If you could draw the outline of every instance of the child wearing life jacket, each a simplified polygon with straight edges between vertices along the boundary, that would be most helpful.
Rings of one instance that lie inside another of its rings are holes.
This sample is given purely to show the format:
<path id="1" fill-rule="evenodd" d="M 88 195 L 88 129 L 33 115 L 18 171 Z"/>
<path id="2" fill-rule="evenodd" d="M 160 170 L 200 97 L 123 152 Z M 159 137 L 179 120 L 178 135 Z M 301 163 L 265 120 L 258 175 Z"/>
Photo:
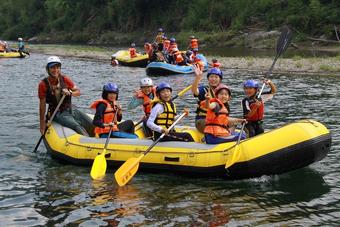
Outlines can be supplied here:
<path id="1" fill-rule="evenodd" d="M 270 91 L 264 92 L 260 95 L 262 96 L 257 98 L 259 87 L 257 82 L 253 80 L 248 80 L 244 82 L 244 90 L 247 97 L 242 100 L 242 105 L 244 118 L 246 118 L 247 122 L 245 126 L 245 130 L 247 133 L 248 137 L 253 137 L 260 134 L 264 132 L 262 125 L 264 116 L 264 102 L 270 100 L 276 92 L 276 88 L 274 84 L 269 80 L 264 81 L 265 84 L 270 86 Z"/>
<path id="2" fill-rule="evenodd" d="M 152 79 L 148 78 L 144 78 L 140 80 L 140 89 L 137 91 L 135 93 L 128 105 L 128 109 L 134 109 L 138 106 L 142 106 L 144 111 L 143 124 L 143 128 L 146 135 L 151 135 L 151 131 L 149 129 L 146 125 L 146 123 L 151 111 L 152 99 L 153 101 L 156 97 L 156 86 L 153 85 L 153 83 Z"/>
<path id="3" fill-rule="evenodd" d="M 211 144 L 216 144 L 234 141 L 238 139 L 240 133 L 234 132 L 230 132 L 229 127 L 240 123 L 246 122 L 246 120 L 244 119 L 233 118 L 229 117 L 230 108 L 228 103 L 231 97 L 231 90 L 225 85 L 221 84 L 215 88 L 215 98 L 211 98 L 207 92 L 205 103 L 207 109 L 207 113 L 205 121 L 205 127 L 204 131 L 206 143 Z M 244 139 L 245 135 L 242 134 L 241 138 Z"/>
<path id="4" fill-rule="evenodd" d="M 220 68 L 221 67 L 221 63 L 216 59 L 212 59 L 212 63 L 210 64 L 209 65 L 214 68 Z"/>
<path id="5" fill-rule="evenodd" d="M 119 63 L 117 59 L 116 58 L 115 54 L 114 54 L 112 55 L 111 56 L 111 65 L 113 66 L 117 66 Z"/>
<path id="6" fill-rule="evenodd" d="M 138 138 L 134 133 L 134 125 L 133 121 L 129 120 L 122 122 L 118 124 L 122 119 L 122 110 L 120 105 L 117 100 L 118 100 L 119 88 L 115 83 L 106 83 L 103 87 L 102 95 L 102 99 L 96 101 L 91 104 L 91 108 L 96 110 L 95 117 L 94 115 L 93 123 L 96 127 L 95 128 L 95 134 L 102 138 L 107 138 L 111 127 L 112 127 L 112 132 L 110 137 L 129 138 Z M 124 133 L 118 133 L 120 132 L 126 132 Z"/>
<path id="7" fill-rule="evenodd" d="M 191 50 L 197 49 L 198 51 L 198 39 L 195 38 L 195 36 L 190 36 L 189 44 L 188 49 Z"/>
<path id="8" fill-rule="evenodd" d="M 163 43 L 164 37 L 164 32 L 162 28 L 159 28 L 158 31 L 158 33 L 155 39 L 155 42 L 158 44 Z"/>
<path id="9" fill-rule="evenodd" d="M 177 113 L 175 103 L 172 102 L 172 88 L 168 83 L 162 82 L 156 87 L 156 93 L 158 100 L 153 103 L 150 115 L 147 121 L 147 125 L 153 132 L 153 139 L 155 140 L 159 138 L 163 132 L 165 135 L 161 141 L 184 141 L 189 142 L 194 140 L 189 133 L 181 133 L 174 130 L 170 131 L 168 129 L 173 123 L 175 121 L 175 117 Z"/>
<path id="10" fill-rule="evenodd" d="M 129 49 L 130 58 L 134 58 L 137 57 L 137 52 L 135 47 L 136 47 L 135 43 L 132 43 Z"/>

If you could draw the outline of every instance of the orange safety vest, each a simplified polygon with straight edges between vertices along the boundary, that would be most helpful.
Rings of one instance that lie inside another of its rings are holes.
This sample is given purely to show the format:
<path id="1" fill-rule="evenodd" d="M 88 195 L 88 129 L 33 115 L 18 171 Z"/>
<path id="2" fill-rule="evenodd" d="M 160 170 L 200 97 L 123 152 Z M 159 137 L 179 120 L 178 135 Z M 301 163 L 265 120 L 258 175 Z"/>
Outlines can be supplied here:
<path id="1" fill-rule="evenodd" d="M 137 93 L 137 98 L 139 99 L 143 99 L 143 108 L 146 116 L 149 116 L 152 107 L 151 104 L 152 99 L 149 96 L 142 92 L 142 90 L 139 90 Z M 156 89 L 155 85 L 152 89 L 153 98 L 154 97 L 156 97 Z"/>
<path id="2" fill-rule="evenodd" d="M 174 53 L 174 58 L 175 56 L 176 63 L 180 63 L 184 61 L 184 59 L 181 52 L 179 51 L 178 51 Z"/>
<path id="3" fill-rule="evenodd" d="M 193 49 L 197 48 L 198 50 L 198 40 L 196 39 L 191 39 L 190 41 L 190 45 L 192 49 Z"/>
<path id="4" fill-rule="evenodd" d="M 216 62 L 211 65 L 213 66 L 211 67 L 218 68 L 222 65 L 220 64 L 222 63 Z"/>
<path id="5" fill-rule="evenodd" d="M 261 104 L 257 109 L 255 113 L 250 117 L 246 117 L 246 120 L 250 122 L 260 121 L 263 120 L 264 116 L 264 104 L 261 98 L 257 99 L 261 102 Z M 256 108 L 256 101 L 253 97 L 252 99 L 248 99 L 250 110 L 251 108 L 251 111 Z"/>
<path id="6" fill-rule="evenodd" d="M 209 109 L 208 110 L 206 118 L 206 125 L 204 130 L 204 134 L 205 133 L 211 134 L 218 137 L 230 136 L 230 131 L 229 133 L 228 128 L 229 116 L 228 118 L 229 113 L 227 109 L 223 103 L 218 99 L 214 98 L 210 100 L 210 103 L 215 102 L 219 103 L 218 104 L 221 108 L 218 113 L 217 115 L 213 110 Z"/>
<path id="7" fill-rule="evenodd" d="M 102 120 L 103 123 L 109 123 L 113 122 L 115 116 L 115 112 L 118 110 L 112 106 L 109 101 L 108 101 L 104 99 L 100 99 L 102 100 L 97 100 L 92 103 L 90 107 L 90 108 L 95 109 L 97 108 L 98 104 L 102 103 L 106 104 L 106 109 L 104 113 L 104 116 Z M 108 126 L 103 128 L 99 127 L 95 127 L 95 134 L 99 134 L 98 135 L 105 133 L 109 133 L 110 129 L 110 127 Z M 118 131 L 118 128 L 113 126 L 112 131 Z"/>
<path id="8" fill-rule="evenodd" d="M 136 49 L 134 48 L 129 48 L 130 58 L 138 57 L 137 56 Z"/>
<path id="9" fill-rule="evenodd" d="M 163 43 L 163 49 L 167 51 L 169 50 L 170 46 L 170 40 L 165 40 Z"/>

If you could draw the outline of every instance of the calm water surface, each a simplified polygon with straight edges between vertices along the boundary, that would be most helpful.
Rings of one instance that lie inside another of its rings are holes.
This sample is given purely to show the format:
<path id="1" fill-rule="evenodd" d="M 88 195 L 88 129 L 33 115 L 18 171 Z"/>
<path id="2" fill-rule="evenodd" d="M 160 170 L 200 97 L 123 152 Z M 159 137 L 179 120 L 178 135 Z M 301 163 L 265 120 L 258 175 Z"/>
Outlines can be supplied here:
<path id="1" fill-rule="evenodd" d="M 137 174 L 128 186 L 119 189 L 114 182 L 113 175 L 114 170 L 109 169 L 105 179 L 100 182 L 92 181 L 89 174 L 91 168 L 59 164 L 48 155 L 44 146 L 41 146 L 38 154 L 31 153 L 39 137 L 37 84 L 44 76 L 46 55 L 33 54 L 29 59 L 0 59 L 0 101 L 2 121 L 0 129 L 0 210 L 1 226 L 127 226 L 159 225 L 164 226 L 213 226 L 292 225 L 340 225 L 340 175 L 339 171 L 340 129 L 339 96 L 340 78 L 332 76 L 297 76 L 276 75 L 272 78 L 278 87 L 278 94 L 267 106 L 266 128 L 271 129 L 300 118 L 312 118 L 322 122 L 332 131 L 333 139 L 331 151 L 325 159 L 306 168 L 278 176 L 268 176 L 256 179 L 237 181 L 225 181 L 217 179 L 191 179 L 175 175 Z M 92 60 L 69 58 L 63 58 L 63 72 L 71 76 L 84 95 L 80 98 L 74 98 L 74 104 L 85 111 L 92 112 L 87 108 L 93 100 L 100 98 L 102 84 L 111 81 L 118 83 L 121 88 L 120 99 L 124 108 L 130 98 L 133 90 L 138 87 L 138 80 L 146 76 L 144 69 L 123 67 L 112 68 L 109 64 Z M 225 71 L 225 82 L 233 88 L 232 112 L 234 116 L 240 116 L 240 101 L 242 97 L 242 82 L 249 78 L 257 78 L 257 75 L 248 75 L 233 71 Z M 194 77 L 190 75 L 153 78 L 156 82 L 167 81 L 173 85 L 175 93 L 189 85 Z M 180 110 L 185 106 L 191 106 L 192 112 L 195 101 L 189 93 L 177 101 Z M 125 113 L 125 119 L 139 120 L 142 112 L 139 109 Z M 192 125 L 194 117 L 193 113 L 184 123 Z"/>

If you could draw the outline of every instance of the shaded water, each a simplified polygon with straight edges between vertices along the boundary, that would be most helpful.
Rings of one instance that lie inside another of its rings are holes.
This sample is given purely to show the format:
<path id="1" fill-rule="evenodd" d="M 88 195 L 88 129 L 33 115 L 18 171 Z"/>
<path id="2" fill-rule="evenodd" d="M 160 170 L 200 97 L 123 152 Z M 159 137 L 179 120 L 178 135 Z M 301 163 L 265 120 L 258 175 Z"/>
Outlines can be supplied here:
<path id="1" fill-rule="evenodd" d="M 90 167 L 82 167 L 60 164 L 51 159 L 42 144 L 38 154 L 31 153 L 39 137 L 37 84 L 45 75 L 44 67 L 47 56 L 37 54 L 28 59 L 0 59 L 1 94 L 0 99 L 1 112 L 0 143 L 1 147 L 0 160 L 0 210 L 1 226 L 18 226 L 75 225 L 86 226 L 129 225 L 204 226 L 233 225 L 237 226 L 252 225 L 339 225 L 340 209 L 340 175 L 339 170 L 340 130 L 339 95 L 340 77 L 314 76 L 275 75 L 273 81 L 278 85 L 278 95 L 267 105 L 266 128 L 274 128 L 296 119 L 312 118 L 322 122 L 332 131 L 333 139 L 331 151 L 325 159 L 306 168 L 277 176 L 266 176 L 261 178 L 238 181 L 225 181 L 217 179 L 191 179 L 175 175 L 137 174 L 128 186 L 119 189 L 114 182 L 113 175 L 114 170 L 109 169 L 105 179 L 100 182 L 93 182 L 89 175 Z M 84 95 L 80 98 L 74 98 L 74 104 L 85 111 L 92 112 L 86 108 L 93 100 L 100 98 L 102 84 L 111 80 L 120 84 L 120 100 L 124 108 L 141 78 L 145 77 L 145 69 L 122 67 L 113 68 L 106 63 L 83 59 L 63 58 L 63 72 L 71 76 Z M 245 79 L 258 77 L 255 75 L 247 75 L 232 71 L 225 71 L 225 82 L 233 88 L 232 112 L 234 116 L 240 116 L 240 101 L 242 97 L 242 83 Z M 189 85 L 193 81 L 194 75 L 153 78 L 156 82 L 163 81 L 171 82 L 176 92 Z M 179 110 L 188 105 L 193 112 L 195 101 L 189 93 L 177 101 Z M 141 111 L 137 110 L 125 112 L 125 119 L 139 120 Z M 194 117 L 193 113 L 184 123 L 192 125 Z"/>

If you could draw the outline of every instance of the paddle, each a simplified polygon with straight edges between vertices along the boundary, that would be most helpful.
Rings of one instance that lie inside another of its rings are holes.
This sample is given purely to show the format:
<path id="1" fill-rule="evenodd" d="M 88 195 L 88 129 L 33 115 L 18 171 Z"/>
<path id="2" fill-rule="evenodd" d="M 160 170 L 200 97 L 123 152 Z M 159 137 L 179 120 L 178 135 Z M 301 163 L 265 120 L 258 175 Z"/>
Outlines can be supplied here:
<path id="1" fill-rule="evenodd" d="M 225 167 L 226 169 L 230 167 L 233 164 L 240 158 L 240 152 L 238 152 L 238 149 L 240 142 L 244 129 L 246 123 L 244 122 L 243 121 L 242 125 L 238 139 L 234 150 L 232 158 L 227 160 Z M 238 155 L 237 157 L 235 156 Z"/>
<path id="2" fill-rule="evenodd" d="M 172 98 L 172 101 L 178 98 L 179 97 L 183 96 L 183 95 L 191 89 L 192 85 L 189 85 L 189 86 L 185 88 Z M 135 127 L 142 123 L 144 120 L 144 118 L 143 118 L 134 125 Z"/>
<path id="3" fill-rule="evenodd" d="M 51 117 L 48 121 L 44 132 L 41 136 L 33 151 L 34 152 L 36 152 L 39 146 L 47 131 L 49 126 L 53 120 L 56 114 L 64 100 L 66 96 L 65 93 L 60 100 Z"/>
<path id="4" fill-rule="evenodd" d="M 277 42 L 276 51 L 276 55 L 272 64 L 269 70 L 266 75 L 268 75 L 269 76 L 272 72 L 277 60 L 286 50 L 290 44 L 291 40 L 292 40 L 293 34 L 291 30 L 290 30 L 288 26 L 283 26 L 281 34 Z M 257 97 L 260 98 L 262 93 L 265 86 L 265 84 L 264 82 L 259 93 Z"/>
<path id="5" fill-rule="evenodd" d="M 107 164 L 105 156 L 107 147 L 108 146 L 112 131 L 113 127 L 113 126 L 110 125 L 110 128 L 107 139 L 106 140 L 103 151 L 101 154 L 97 155 L 93 163 L 90 174 L 92 178 L 93 179 L 97 180 L 103 178 L 105 175 L 107 167 Z M 112 121 L 114 123 L 117 117 L 118 110 L 116 110 L 114 117 Z"/>
<path id="6" fill-rule="evenodd" d="M 151 150 L 165 135 L 165 133 L 163 133 L 146 151 L 137 158 L 130 158 L 116 171 L 114 175 L 117 182 L 119 186 L 123 186 L 129 182 L 136 173 L 139 167 L 139 163 L 144 156 L 151 151 Z M 177 123 L 189 113 L 185 112 L 184 113 L 180 115 L 176 121 L 168 128 L 169 131 L 172 130 Z"/>
<path id="7" fill-rule="evenodd" d="M 277 60 L 286 50 L 288 47 L 292 39 L 292 32 L 287 26 L 283 26 L 281 34 L 277 42 L 276 51 L 276 55 L 272 64 L 267 74 L 268 75 L 270 75 L 271 74 Z M 238 161 L 240 157 L 241 153 L 239 152 L 235 149 L 233 155 L 231 159 L 228 159 L 227 163 L 226 163 L 225 167 L 228 168 Z M 264 83 L 257 97 L 260 98 L 264 88 L 265 84 L 266 83 Z M 235 147 L 238 148 L 238 147 L 239 146 Z"/>

